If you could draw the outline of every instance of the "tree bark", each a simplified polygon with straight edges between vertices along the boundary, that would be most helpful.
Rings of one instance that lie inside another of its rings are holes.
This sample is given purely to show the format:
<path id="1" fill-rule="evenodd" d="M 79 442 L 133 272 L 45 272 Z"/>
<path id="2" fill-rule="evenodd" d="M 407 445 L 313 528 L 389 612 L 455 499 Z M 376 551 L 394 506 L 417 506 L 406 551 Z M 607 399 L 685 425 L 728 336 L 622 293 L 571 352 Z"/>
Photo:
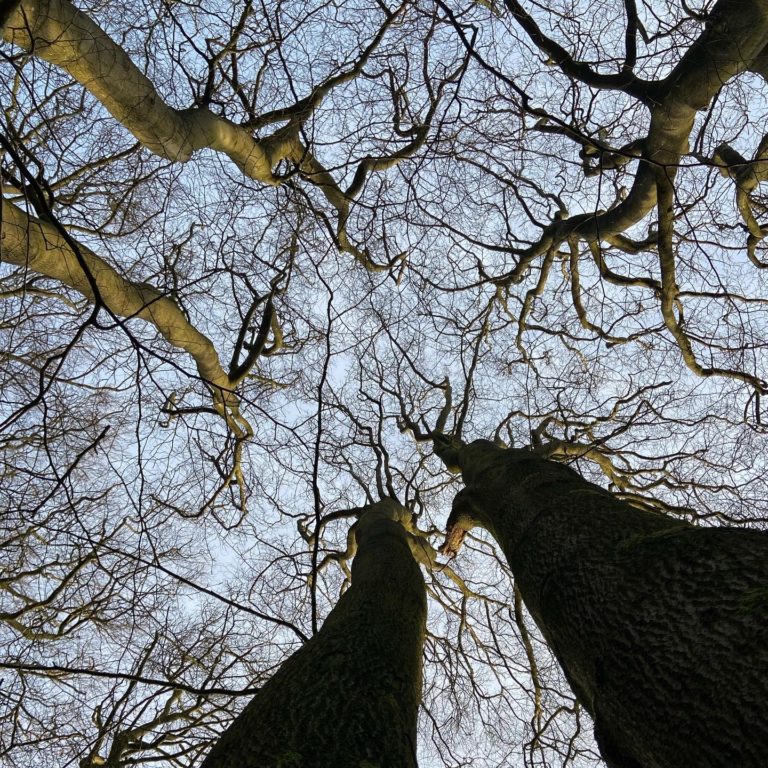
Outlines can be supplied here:
<path id="1" fill-rule="evenodd" d="M 164 101 L 151 82 L 136 66 L 126 52 L 88 16 L 67 0 L 25 0 L 17 4 L 3 28 L 4 39 L 65 70 L 101 102 L 110 113 L 153 153 L 171 160 L 185 162 L 199 149 L 210 148 L 228 155 L 248 177 L 267 184 L 278 184 L 272 173 L 272 165 L 293 148 L 295 141 L 288 137 L 274 136 L 262 141 L 255 139 L 249 130 L 215 114 L 206 108 L 175 109 Z"/>
<path id="2" fill-rule="evenodd" d="M 0 256 L 4 262 L 27 269 L 71 287 L 90 301 L 100 303 L 118 318 L 138 318 L 151 323 L 170 344 L 187 352 L 194 360 L 200 377 L 212 390 L 215 408 L 225 415 L 226 408 L 237 413 L 236 381 L 232 381 L 222 366 L 217 352 L 211 340 L 195 328 L 173 299 L 147 284 L 132 282 L 106 261 L 84 245 L 64 236 L 52 223 L 29 215 L 5 198 L 0 205 Z M 244 426 L 241 418 L 236 426 Z"/>
<path id="3" fill-rule="evenodd" d="M 547 460 L 528 450 L 499 448 L 486 440 L 459 447 L 456 459 L 468 487 L 457 495 L 447 529 L 449 550 L 474 524 L 486 528 L 501 545 L 529 610 L 563 668 L 578 699 L 593 716 L 597 741 L 607 765 L 624 768 L 720 768 L 731 765 L 746 768 L 765 766 L 768 744 L 768 533 L 732 528 L 704 528 L 631 506 L 584 479 L 567 466 Z"/>
<path id="4" fill-rule="evenodd" d="M 352 584 L 329 615 L 320 631 L 281 666 L 219 740 L 203 764 L 203 768 L 416 768 L 416 723 L 421 694 L 422 651 L 426 617 L 426 596 L 423 576 L 410 551 L 409 534 L 403 525 L 411 515 L 392 499 L 370 505 L 354 528 L 358 550 L 352 568 Z"/>
<path id="5" fill-rule="evenodd" d="M 312 97 L 291 107 L 261 116 L 261 127 L 287 121 L 287 125 L 276 127 L 271 134 L 257 138 L 252 127 L 235 123 L 212 111 L 202 103 L 180 110 L 166 102 L 150 80 L 133 62 L 128 53 L 85 13 L 68 0 L 20 0 L 0 5 L 0 28 L 3 39 L 66 71 L 87 90 L 148 150 L 171 161 L 187 162 L 196 151 L 207 148 L 228 156 L 246 176 L 264 184 L 278 186 L 285 180 L 272 171 L 280 161 L 287 160 L 299 167 L 304 177 L 321 190 L 338 215 L 336 237 L 340 249 L 353 255 L 367 270 L 378 271 L 388 269 L 392 264 L 378 264 L 350 241 L 346 228 L 350 201 L 360 189 L 343 192 L 331 174 L 300 139 L 300 126 L 331 88 L 342 83 L 362 66 L 378 43 L 372 43 L 362 55 L 357 66 L 314 90 Z M 423 143 L 426 133 L 425 127 L 423 133 L 402 150 L 391 155 L 361 163 L 357 178 L 360 184 L 368 172 L 384 170 L 411 156 Z M 392 14 L 385 27 L 394 21 L 398 14 Z"/>

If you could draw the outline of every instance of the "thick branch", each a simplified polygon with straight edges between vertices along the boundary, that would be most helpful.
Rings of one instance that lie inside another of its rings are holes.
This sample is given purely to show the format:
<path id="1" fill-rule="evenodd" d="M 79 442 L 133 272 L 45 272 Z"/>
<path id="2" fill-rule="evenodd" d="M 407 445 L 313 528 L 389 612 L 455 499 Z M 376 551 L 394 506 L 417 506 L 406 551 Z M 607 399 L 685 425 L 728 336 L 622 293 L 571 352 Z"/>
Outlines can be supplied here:
<path id="1" fill-rule="evenodd" d="M 551 63 L 557 66 L 566 74 L 594 88 L 622 90 L 639 97 L 645 95 L 644 84 L 631 71 L 635 59 L 630 50 L 630 41 L 634 36 L 634 25 L 637 17 L 628 10 L 627 53 L 625 64 L 620 74 L 605 74 L 596 72 L 588 65 L 575 59 L 558 43 L 544 34 L 533 19 L 517 0 L 505 0 L 505 4 L 509 11 L 539 49 L 549 57 Z"/>
<path id="2" fill-rule="evenodd" d="M 282 160 L 290 161 L 298 168 L 302 176 L 320 189 L 337 214 L 336 244 L 343 251 L 351 254 L 370 271 L 389 269 L 400 257 L 382 265 L 373 261 L 367 252 L 351 242 L 346 231 L 350 196 L 341 190 L 336 181 L 298 137 L 301 125 L 330 90 L 359 73 L 388 28 L 399 16 L 400 10 L 390 15 L 354 67 L 327 82 L 291 108 L 266 114 L 265 122 L 290 118 L 288 125 L 263 138 L 253 137 L 253 126 L 236 124 L 202 106 L 178 110 L 166 104 L 152 83 L 136 66 L 125 51 L 104 30 L 67 0 L 24 0 L 11 16 L 3 32 L 4 39 L 65 70 L 103 104 L 105 108 L 151 152 L 173 161 L 187 162 L 197 150 L 208 148 L 227 155 L 246 176 L 264 184 L 279 185 L 285 179 L 273 173 L 273 168 Z M 422 136 L 403 149 L 386 157 L 363 161 L 356 177 L 362 180 L 369 172 L 386 170 L 415 152 L 424 141 Z"/>
<path id="3" fill-rule="evenodd" d="M 227 411 L 237 410 L 237 402 L 229 377 L 222 366 L 213 343 L 193 326 L 179 307 L 172 299 L 146 284 L 137 284 L 120 275 L 117 270 L 85 246 L 78 244 L 76 252 L 63 236 L 53 225 L 31 216 L 7 200 L 2 200 L 2 230 L 0 234 L 0 251 L 3 261 L 32 271 L 71 287 L 91 301 L 99 301 L 115 316 L 126 318 L 138 317 L 152 324 L 170 344 L 187 352 L 194 360 L 201 379 L 211 388 L 217 408 L 224 416 Z"/>
<path id="4" fill-rule="evenodd" d="M 709 25 L 662 82 L 647 85 L 644 101 L 649 105 L 651 116 L 649 131 L 644 143 L 641 161 L 629 194 L 623 202 L 604 214 L 582 214 L 551 223 L 537 242 L 521 253 L 517 267 L 496 282 L 503 283 L 520 281 L 533 261 L 574 234 L 587 241 L 605 240 L 626 230 L 637 223 L 653 210 L 657 202 L 656 167 L 665 167 L 669 179 L 673 182 L 681 157 L 688 152 L 688 141 L 697 112 L 706 108 L 717 93 L 728 80 L 749 68 L 752 62 L 764 49 L 768 40 L 768 7 L 759 0 L 720 0 L 713 11 Z"/>
<path id="5" fill-rule="evenodd" d="M 255 139 L 248 130 L 214 114 L 205 108 L 195 107 L 185 110 L 177 110 L 167 105 L 148 78 L 135 66 L 124 50 L 87 16 L 66 0 L 25 0 L 11 17 L 3 32 L 5 40 L 33 52 L 37 56 L 65 70 L 99 100 L 111 114 L 135 136 L 147 149 L 160 156 L 176 161 L 187 161 L 197 149 L 210 148 L 227 154 L 247 176 L 265 183 L 277 183 L 272 174 L 273 162 L 280 157 L 286 137 L 277 135 L 262 141 Z"/>

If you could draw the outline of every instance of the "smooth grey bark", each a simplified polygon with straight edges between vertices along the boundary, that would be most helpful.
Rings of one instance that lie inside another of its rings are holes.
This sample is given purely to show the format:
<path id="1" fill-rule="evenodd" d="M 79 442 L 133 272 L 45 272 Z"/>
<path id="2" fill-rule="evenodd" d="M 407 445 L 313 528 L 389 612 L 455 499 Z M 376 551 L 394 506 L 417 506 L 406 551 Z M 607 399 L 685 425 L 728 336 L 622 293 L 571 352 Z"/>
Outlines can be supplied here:
<path id="1" fill-rule="evenodd" d="M 67 0 L 22 0 L 9 15 L 3 30 L 4 39 L 65 70 L 99 100 L 111 114 L 149 150 L 162 157 L 183 162 L 199 149 L 210 148 L 228 155 L 247 176 L 267 184 L 278 184 L 272 173 L 272 167 L 283 155 L 291 142 L 287 137 L 272 136 L 263 141 L 255 139 L 249 130 L 200 107 L 183 110 L 175 109 L 166 103 L 150 81 L 134 64 L 126 52 L 97 24 L 84 12 Z"/>
<path id="2" fill-rule="evenodd" d="M 422 574 L 411 553 L 411 536 L 405 527 L 411 514 L 392 499 L 369 506 L 355 526 L 357 553 L 352 566 L 352 584 L 329 615 L 319 632 L 280 667 L 223 735 L 202 765 L 207 768 L 416 768 L 416 722 L 422 690 L 422 654 L 426 616 L 426 592 Z"/>
<path id="3" fill-rule="evenodd" d="M 522 449 L 502 449 L 483 439 L 451 451 L 450 462 L 460 468 L 467 487 L 457 495 L 448 526 L 447 551 L 456 551 L 465 531 L 478 524 L 491 532 L 503 549 L 528 608 L 562 666 L 577 697 L 594 718 L 596 738 L 607 765 L 617 768 L 765 767 L 768 754 L 768 534 L 754 530 L 700 527 L 628 505 L 567 467 Z"/>
<path id="4" fill-rule="evenodd" d="M 212 392 L 214 408 L 224 417 L 235 435 L 239 437 L 251 436 L 251 427 L 239 414 L 239 404 L 235 389 L 245 374 L 233 379 L 223 367 L 213 342 L 195 327 L 173 298 L 144 283 L 133 282 L 122 275 L 117 269 L 84 245 L 66 237 L 53 223 L 31 216 L 9 200 L 0 201 L 0 256 L 3 262 L 24 268 L 73 288 L 91 302 L 100 303 L 118 318 L 138 318 L 150 323 L 173 346 L 186 352 L 194 359 L 199 376 Z"/>
<path id="5" fill-rule="evenodd" d="M 377 272 L 389 268 L 401 258 L 379 265 L 351 242 L 346 230 L 350 201 L 358 195 L 369 173 L 385 171 L 416 153 L 426 141 L 431 116 L 407 145 L 388 155 L 366 158 L 360 163 L 352 185 L 343 191 L 329 172 L 300 139 L 302 125 L 332 89 L 357 76 L 391 24 L 399 18 L 399 11 L 387 15 L 378 33 L 362 51 L 356 64 L 318 84 L 309 95 L 291 106 L 267 112 L 245 124 L 238 124 L 212 111 L 203 103 L 179 110 L 167 102 L 149 79 L 133 62 L 128 53 L 87 14 L 68 0 L 18 0 L 9 4 L 0 4 L 0 27 L 3 39 L 66 71 L 96 98 L 145 148 L 159 156 L 173 161 L 186 162 L 199 150 L 208 148 L 228 156 L 246 176 L 264 184 L 278 186 L 285 180 L 272 171 L 283 159 L 292 162 L 305 178 L 318 188 L 336 211 L 338 218 L 336 235 L 338 248 L 354 256 L 366 269 Z M 256 137 L 256 129 L 286 122 L 264 137 Z"/>

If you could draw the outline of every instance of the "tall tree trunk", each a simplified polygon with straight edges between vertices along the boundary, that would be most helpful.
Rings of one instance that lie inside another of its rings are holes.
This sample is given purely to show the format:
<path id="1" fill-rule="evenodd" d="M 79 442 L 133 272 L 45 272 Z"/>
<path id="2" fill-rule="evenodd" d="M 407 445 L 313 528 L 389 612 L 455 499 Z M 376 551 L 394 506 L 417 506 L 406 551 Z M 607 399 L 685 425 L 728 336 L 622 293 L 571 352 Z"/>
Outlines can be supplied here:
<path id="1" fill-rule="evenodd" d="M 403 526 L 410 513 L 391 499 L 369 506 L 355 526 L 357 553 L 352 566 L 352 584 L 325 621 L 319 633 L 282 665 L 222 736 L 203 764 L 204 768 L 404 768 L 416 766 L 416 723 L 421 694 L 422 651 L 426 616 L 426 597 L 423 576 L 409 549 L 409 533 Z"/>
<path id="2" fill-rule="evenodd" d="M 465 531 L 477 524 L 489 530 L 502 547 L 528 607 L 563 668 L 576 695 L 595 720 L 596 738 L 607 763 L 618 768 L 763 767 L 768 759 L 768 533 L 730 528 L 703 528 L 630 506 L 583 478 L 567 466 L 547 460 L 528 450 L 499 448 L 486 440 L 460 447 L 453 457 L 468 487 L 458 494 L 449 520 L 447 549 L 455 551 Z"/>

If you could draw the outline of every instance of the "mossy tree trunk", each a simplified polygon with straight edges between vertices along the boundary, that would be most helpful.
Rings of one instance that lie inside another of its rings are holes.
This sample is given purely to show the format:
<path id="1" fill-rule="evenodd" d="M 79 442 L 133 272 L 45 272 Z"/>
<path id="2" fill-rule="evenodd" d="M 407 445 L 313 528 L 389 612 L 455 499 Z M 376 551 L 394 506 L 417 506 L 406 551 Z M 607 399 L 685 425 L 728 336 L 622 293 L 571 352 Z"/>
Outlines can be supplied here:
<path id="1" fill-rule="evenodd" d="M 478 524 L 489 530 L 503 548 L 526 604 L 562 666 L 578 698 L 595 719 L 596 738 L 607 763 L 618 768 L 763 767 L 768 759 L 768 533 L 730 528 L 703 528 L 630 506 L 580 476 L 570 468 L 521 449 L 502 449 L 485 440 L 461 447 L 455 457 L 467 486 L 457 497 L 449 523 L 448 549 L 455 548 L 464 531 Z"/>
<path id="2" fill-rule="evenodd" d="M 422 684 L 422 654 L 426 615 L 426 597 L 423 576 L 411 553 L 406 523 L 411 514 L 391 499 L 369 506 L 355 526 L 357 552 L 352 567 L 352 584 L 327 618 L 320 631 L 280 667 L 223 735 L 202 765 L 206 768 L 404 768 L 416 765 L 416 724 Z"/>

